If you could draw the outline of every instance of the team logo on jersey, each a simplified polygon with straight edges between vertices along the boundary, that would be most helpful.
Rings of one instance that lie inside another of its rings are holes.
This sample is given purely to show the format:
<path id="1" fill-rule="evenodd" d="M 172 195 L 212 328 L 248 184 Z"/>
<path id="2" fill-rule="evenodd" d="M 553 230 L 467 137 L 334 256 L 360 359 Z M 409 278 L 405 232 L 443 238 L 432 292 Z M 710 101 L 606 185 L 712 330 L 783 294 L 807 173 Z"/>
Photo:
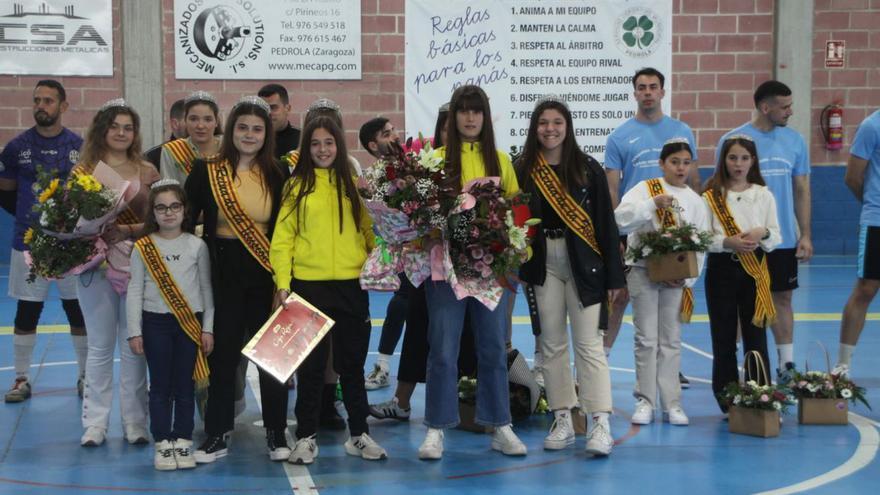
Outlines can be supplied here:
<path id="1" fill-rule="evenodd" d="M 18 160 L 21 165 L 28 164 L 31 162 L 31 157 L 32 153 L 30 148 L 19 151 Z"/>
<path id="2" fill-rule="evenodd" d="M 227 66 L 220 71 L 231 70 L 237 73 L 246 68 L 249 63 L 258 59 L 262 52 L 265 30 L 263 19 L 254 2 L 239 0 L 234 7 L 222 1 L 195 1 L 186 3 L 177 22 L 177 42 L 184 52 L 189 63 L 206 74 L 213 74 L 219 63 Z"/>
<path id="3" fill-rule="evenodd" d="M 79 158 L 80 156 L 79 151 L 74 149 L 70 151 L 69 156 L 69 161 L 73 164 L 75 164 L 79 162 Z"/>
<path id="4" fill-rule="evenodd" d="M 618 17 L 615 30 L 615 41 L 618 48 L 625 53 L 633 57 L 642 58 L 649 56 L 663 43 L 664 31 L 662 21 L 655 11 L 643 6 L 628 8 Z"/>

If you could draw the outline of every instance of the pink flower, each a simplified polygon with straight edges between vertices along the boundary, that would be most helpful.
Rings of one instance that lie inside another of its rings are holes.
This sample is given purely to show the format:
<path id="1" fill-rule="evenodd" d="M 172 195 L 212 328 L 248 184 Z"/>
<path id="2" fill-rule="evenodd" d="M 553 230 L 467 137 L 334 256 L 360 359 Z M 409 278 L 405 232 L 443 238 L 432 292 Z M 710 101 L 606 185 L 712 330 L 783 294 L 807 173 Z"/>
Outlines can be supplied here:
<path id="1" fill-rule="evenodd" d="M 484 251 L 482 248 L 476 247 L 478 248 L 473 248 L 471 251 L 471 256 L 475 259 L 483 259 L 484 257 Z M 491 261 L 486 261 L 489 262 Z"/>
<path id="2" fill-rule="evenodd" d="M 768 395 L 766 394 L 762 394 L 760 397 L 760 401 L 763 402 L 769 402 L 770 399 Z"/>
<path id="3" fill-rule="evenodd" d="M 482 258 L 482 260 L 486 263 L 491 265 L 492 264 L 494 260 L 494 256 L 492 254 L 488 253 L 486 253 Z"/>

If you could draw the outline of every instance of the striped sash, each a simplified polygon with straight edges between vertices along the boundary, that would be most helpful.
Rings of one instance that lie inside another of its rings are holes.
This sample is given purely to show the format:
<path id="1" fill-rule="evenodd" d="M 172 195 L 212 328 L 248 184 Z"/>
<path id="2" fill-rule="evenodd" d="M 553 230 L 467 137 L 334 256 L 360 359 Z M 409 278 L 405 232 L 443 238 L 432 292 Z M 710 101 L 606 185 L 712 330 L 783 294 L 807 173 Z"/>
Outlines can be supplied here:
<path id="1" fill-rule="evenodd" d="M 695 304 L 693 290 L 689 287 L 684 287 L 683 290 L 680 308 L 680 320 L 684 323 L 690 323 Z M 656 214 L 662 227 L 669 228 L 676 226 L 676 220 L 671 210 L 666 208 L 662 209 L 658 208 Z M 664 194 L 665 192 L 662 182 L 658 179 L 654 178 L 646 181 L 649 193 L 652 198 Z"/>
<path id="2" fill-rule="evenodd" d="M 738 252 L 736 255 L 745 271 L 755 280 L 756 290 L 755 313 L 752 320 L 753 324 L 759 327 L 764 327 L 774 322 L 777 314 L 772 299 L 770 288 L 770 278 L 766 254 L 759 262 L 754 252 Z M 729 237 L 741 232 L 727 206 L 726 202 L 720 195 L 710 190 L 703 194 L 714 214 L 724 228 L 725 235 Z"/>
<path id="3" fill-rule="evenodd" d="M 178 168 L 184 172 L 187 177 L 191 171 L 192 163 L 198 156 L 196 151 L 187 139 L 177 139 L 163 144 L 162 148 L 168 151 Z"/>
<path id="4" fill-rule="evenodd" d="M 225 216 L 231 228 L 239 239 L 249 252 L 269 273 L 273 273 L 269 258 L 270 242 L 264 233 L 258 228 L 253 220 L 249 217 L 240 204 L 231 174 L 231 166 L 228 161 L 218 161 L 210 160 L 207 165 L 210 184 L 214 198 L 220 210 Z"/>
<path id="5" fill-rule="evenodd" d="M 206 357 L 203 351 L 201 340 L 202 327 L 164 262 L 155 244 L 150 236 L 144 236 L 135 243 L 135 247 L 138 251 L 153 279 L 156 283 L 164 301 L 171 311 L 185 333 L 197 346 L 196 362 L 193 374 L 193 379 L 198 389 L 203 389 L 207 387 L 210 373 Z"/>

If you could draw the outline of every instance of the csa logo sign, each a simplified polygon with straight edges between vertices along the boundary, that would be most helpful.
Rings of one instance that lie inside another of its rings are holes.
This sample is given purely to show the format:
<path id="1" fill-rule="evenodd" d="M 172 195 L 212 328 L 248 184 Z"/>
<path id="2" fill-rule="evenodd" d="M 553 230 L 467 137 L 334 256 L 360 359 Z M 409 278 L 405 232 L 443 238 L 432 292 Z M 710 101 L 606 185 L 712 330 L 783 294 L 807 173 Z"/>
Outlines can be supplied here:
<path id="1" fill-rule="evenodd" d="M 262 16 L 254 2 L 246 0 L 227 0 L 223 1 L 193 0 L 176 3 L 175 14 L 176 20 L 176 40 L 178 51 L 184 54 L 185 61 L 193 69 L 202 74 L 234 74 L 245 70 L 249 64 L 259 59 L 262 54 L 265 37 L 265 28 Z M 178 64 L 182 60 L 178 57 Z"/>

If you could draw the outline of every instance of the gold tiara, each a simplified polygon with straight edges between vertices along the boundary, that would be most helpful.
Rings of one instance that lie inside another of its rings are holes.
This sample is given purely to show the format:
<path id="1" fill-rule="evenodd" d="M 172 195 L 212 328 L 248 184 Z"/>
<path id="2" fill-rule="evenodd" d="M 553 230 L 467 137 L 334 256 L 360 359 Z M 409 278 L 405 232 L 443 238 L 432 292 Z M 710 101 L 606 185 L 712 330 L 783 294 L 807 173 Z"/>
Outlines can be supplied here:
<path id="1" fill-rule="evenodd" d="M 243 104 L 249 104 L 257 106 L 264 110 L 268 115 L 270 112 L 270 108 L 268 104 L 260 96 L 247 95 L 240 98 L 238 102 L 233 106 L 232 111 L 234 112 L 237 107 Z"/>
<path id="2" fill-rule="evenodd" d="M 209 93 L 205 91 L 199 90 L 193 92 L 186 97 L 185 97 L 184 101 L 185 105 L 195 101 L 202 101 L 212 103 L 216 105 L 216 101 L 214 97 Z"/>

